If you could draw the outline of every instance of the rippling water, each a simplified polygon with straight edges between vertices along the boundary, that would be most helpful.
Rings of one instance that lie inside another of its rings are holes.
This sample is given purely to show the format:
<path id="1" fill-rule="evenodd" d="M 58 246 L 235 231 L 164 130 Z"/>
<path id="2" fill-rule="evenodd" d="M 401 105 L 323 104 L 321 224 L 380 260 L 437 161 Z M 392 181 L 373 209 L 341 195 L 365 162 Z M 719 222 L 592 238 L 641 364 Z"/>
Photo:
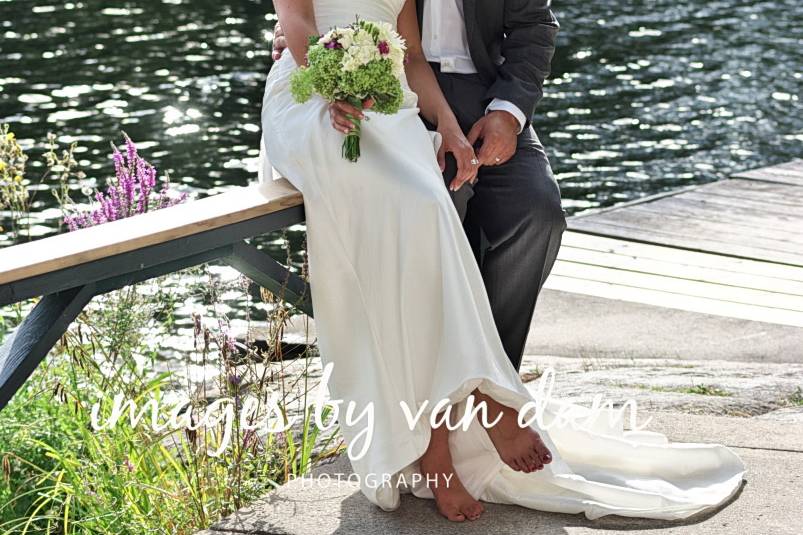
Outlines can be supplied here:
<path id="1" fill-rule="evenodd" d="M 800 97 L 802 80 L 803 8 L 800 0 L 757 2 L 732 0 L 711 2 L 590 0 L 566 2 L 553 2 L 562 27 L 552 77 L 534 123 L 548 149 L 569 211 L 610 204 L 671 188 L 722 178 L 737 170 L 800 157 L 803 132 Z M 201 191 L 217 191 L 220 187 L 245 184 L 255 176 L 262 88 L 270 64 L 269 43 L 273 21 L 271 2 L 245 1 L 135 0 L 111 3 L 94 0 L 60 3 L 35 0 L 0 0 L 0 122 L 8 122 L 35 156 L 49 130 L 55 132 L 63 143 L 78 141 L 84 150 L 78 155 L 89 176 L 99 179 L 109 175 L 109 140 L 119 141 L 122 129 L 139 142 L 143 153 L 175 181 Z"/>
<path id="2" fill-rule="evenodd" d="M 537 121 L 559 177 L 567 206 L 575 209 L 606 205 L 671 188 L 723 178 L 738 170 L 785 161 L 803 155 L 803 109 L 800 98 L 803 75 L 803 4 L 798 0 L 763 2 L 729 0 L 700 2 L 669 0 L 637 1 L 587 1 L 579 2 L 553 2 L 563 26 L 553 76 Z"/>

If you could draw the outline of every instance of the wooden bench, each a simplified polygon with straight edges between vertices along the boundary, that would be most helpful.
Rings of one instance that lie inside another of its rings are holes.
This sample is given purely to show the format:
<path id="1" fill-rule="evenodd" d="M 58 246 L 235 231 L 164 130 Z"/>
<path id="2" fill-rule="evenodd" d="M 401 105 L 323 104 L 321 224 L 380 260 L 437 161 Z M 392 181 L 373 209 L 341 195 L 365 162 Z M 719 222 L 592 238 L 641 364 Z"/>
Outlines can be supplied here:
<path id="1" fill-rule="evenodd" d="M 0 350 L 0 411 L 6 405 L 93 297 L 132 284 L 215 260 L 222 260 L 265 288 L 274 292 L 306 313 L 313 314 L 306 283 L 269 256 L 244 240 L 305 221 L 302 195 L 284 179 L 235 189 L 222 194 L 137 216 L 28 243 L 0 249 L 0 307 L 37 297 L 42 297 L 28 316 L 6 339 Z"/>

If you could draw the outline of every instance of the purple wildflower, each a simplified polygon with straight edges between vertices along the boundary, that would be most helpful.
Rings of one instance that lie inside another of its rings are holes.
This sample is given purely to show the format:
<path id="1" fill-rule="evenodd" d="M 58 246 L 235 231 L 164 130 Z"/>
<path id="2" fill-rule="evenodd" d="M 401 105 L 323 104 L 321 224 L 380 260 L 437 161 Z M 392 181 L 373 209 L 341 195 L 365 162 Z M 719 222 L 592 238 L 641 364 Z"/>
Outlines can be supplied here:
<path id="1" fill-rule="evenodd" d="M 222 319 L 218 319 L 218 323 L 220 331 L 220 336 L 218 340 L 219 345 L 225 357 L 235 353 L 237 351 L 236 346 L 236 340 L 231 334 L 229 327 Z"/>
<path id="2" fill-rule="evenodd" d="M 323 45 L 328 49 L 341 49 L 343 48 L 342 44 L 335 40 L 333 40 Z"/>
<path id="3" fill-rule="evenodd" d="M 242 380 L 241 376 L 240 376 L 235 373 L 230 373 L 227 378 L 228 382 L 231 386 L 237 387 L 241 384 Z"/>
<path id="4" fill-rule="evenodd" d="M 388 42 L 386 41 L 382 41 L 378 43 L 378 49 L 381 55 L 385 56 L 389 54 L 390 52 L 390 46 Z"/>
<path id="5" fill-rule="evenodd" d="M 117 147 L 112 144 L 113 154 L 113 159 L 115 170 L 115 174 L 120 177 L 124 171 L 125 166 L 123 154 L 117 149 Z"/>
<path id="6" fill-rule="evenodd" d="M 156 190 L 157 178 L 156 168 L 139 156 L 135 143 L 124 133 L 126 151 L 121 153 L 112 143 L 112 156 L 115 172 L 115 178 L 110 180 L 105 192 L 98 192 L 95 196 L 97 206 L 88 212 L 73 214 L 65 217 L 65 223 L 71 231 L 125 218 L 182 203 L 188 199 L 187 192 L 177 196 L 171 191 L 169 180 L 165 178 L 161 189 L 155 197 L 151 194 Z"/>
<path id="7" fill-rule="evenodd" d="M 127 150 L 128 162 L 129 166 L 134 166 L 138 159 L 137 156 L 137 150 L 135 145 L 128 135 L 124 133 L 126 149 Z"/>

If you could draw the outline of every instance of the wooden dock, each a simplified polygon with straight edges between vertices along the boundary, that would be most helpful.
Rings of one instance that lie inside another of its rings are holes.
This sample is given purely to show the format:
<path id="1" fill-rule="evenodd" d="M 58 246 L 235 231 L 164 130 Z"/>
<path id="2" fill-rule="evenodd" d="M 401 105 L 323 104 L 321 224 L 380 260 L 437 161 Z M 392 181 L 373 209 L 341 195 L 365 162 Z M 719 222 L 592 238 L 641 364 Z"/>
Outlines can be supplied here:
<path id="1" fill-rule="evenodd" d="M 736 318 L 803 327 L 803 159 L 741 173 L 730 179 L 666 193 L 605 209 L 585 212 L 570 218 L 560 255 L 546 286 L 550 289 Z"/>

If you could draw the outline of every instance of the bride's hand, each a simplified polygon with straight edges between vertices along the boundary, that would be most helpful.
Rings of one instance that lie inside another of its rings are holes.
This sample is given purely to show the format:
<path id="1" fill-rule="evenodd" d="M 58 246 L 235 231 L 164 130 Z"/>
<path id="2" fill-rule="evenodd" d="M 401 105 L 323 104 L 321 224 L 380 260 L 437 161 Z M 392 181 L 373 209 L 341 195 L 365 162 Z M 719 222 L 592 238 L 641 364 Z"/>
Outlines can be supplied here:
<path id="1" fill-rule="evenodd" d="M 437 156 L 439 165 L 442 172 L 446 169 L 446 153 L 452 153 L 457 163 L 457 174 L 448 187 L 452 191 L 458 191 L 466 182 L 473 183 L 476 179 L 479 168 L 479 163 L 474 149 L 465 136 L 455 121 L 455 124 L 448 124 L 445 126 L 439 126 L 438 131 L 442 137 L 442 143 Z"/>
<path id="2" fill-rule="evenodd" d="M 282 26 L 278 20 L 274 28 L 274 36 L 272 48 L 272 59 L 275 61 L 279 61 L 287 47 L 287 40 Z"/>
<path id="3" fill-rule="evenodd" d="M 346 101 L 336 101 L 329 104 L 329 112 L 332 125 L 335 129 L 345 134 L 349 134 L 354 127 L 351 117 L 353 117 L 361 120 L 365 118 L 364 111 L 369 109 L 374 105 L 374 101 L 370 98 L 363 101 L 363 109 L 360 110 Z"/>

